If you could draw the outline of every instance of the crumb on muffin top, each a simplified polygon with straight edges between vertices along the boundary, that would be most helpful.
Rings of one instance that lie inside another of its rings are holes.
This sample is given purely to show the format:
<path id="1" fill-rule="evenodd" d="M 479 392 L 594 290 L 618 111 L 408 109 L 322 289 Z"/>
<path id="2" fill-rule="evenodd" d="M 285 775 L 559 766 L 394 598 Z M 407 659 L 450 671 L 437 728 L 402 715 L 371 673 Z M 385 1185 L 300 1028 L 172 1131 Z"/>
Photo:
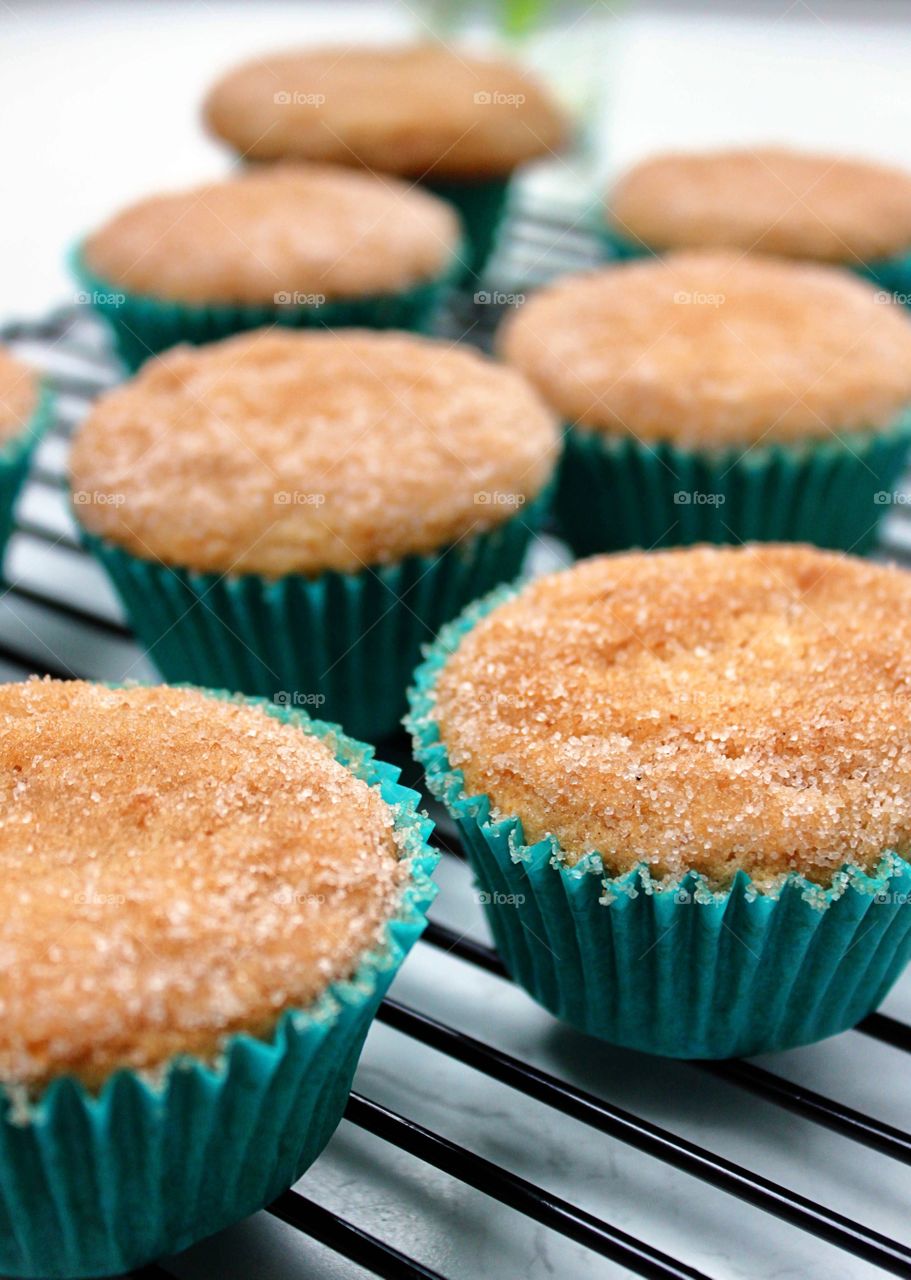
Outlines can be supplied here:
<path id="1" fill-rule="evenodd" d="M 81 248 L 85 265 L 106 284 L 120 286 L 136 293 L 188 303 L 242 303 L 276 305 L 302 303 L 319 306 L 320 302 L 395 292 L 435 278 L 450 266 L 459 245 L 458 219 L 446 202 L 396 179 L 331 166 L 279 165 L 245 171 L 224 180 L 182 191 L 149 197 L 124 209 L 88 237 Z"/>
<path id="2" fill-rule="evenodd" d="M 67 1073 L 94 1087 L 118 1067 L 151 1068 L 184 1051 L 211 1059 L 228 1033 L 270 1034 L 284 1009 L 307 1007 L 334 980 L 349 977 L 397 909 L 405 869 L 393 812 L 378 793 L 337 762 L 325 742 L 257 707 L 166 687 L 111 690 L 86 683 L 36 680 L 0 686 L 0 772 L 4 794 L 0 823 L 4 926 L 0 949 L 0 1081 L 37 1085 Z"/>
<path id="3" fill-rule="evenodd" d="M 478 57 L 439 43 L 397 46 L 325 47 L 263 55 L 227 73 L 210 91 L 203 112 L 209 128 L 250 160 L 295 158 L 358 166 L 419 178 L 479 178 L 506 175 L 528 160 L 547 154 L 561 146 L 566 129 L 562 113 L 541 84 L 514 62 Z"/>
<path id="4" fill-rule="evenodd" d="M 559 435 L 554 418 L 518 374 L 465 347 L 399 333 L 262 330 L 200 348 L 176 348 L 97 402 L 79 431 L 71 455 L 71 482 L 81 523 L 136 555 L 194 569 L 280 575 L 354 570 L 441 548 L 514 517 L 544 486 L 555 467 Z"/>
<path id="5" fill-rule="evenodd" d="M 726 247 L 861 266 L 887 256 L 911 251 L 911 173 L 898 168 L 846 156 L 811 153 L 780 147 L 759 147 L 748 149 L 669 153 L 646 159 L 621 178 L 609 197 L 607 215 L 609 227 L 624 239 L 654 250 L 706 247 Z"/>
<path id="6" fill-rule="evenodd" d="M 768 544 L 734 548 L 698 548 L 594 558 L 533 582 L 466 633 L 436 679 L 434 714 L 452 766 L 464 771 L 466 793 L 491 796 L 494 817 L 520 816 L 528 844 L 553 834 L 571 866 L 590 851 L 601 853 L 608 876 L 645 864 L 657 879 L 698 871 L 720 888 L 741 868 L 760 884 L 792 870 L 825 884 L 845 862 L 871 870 L 886 849 L 908 854 L 911 841 L 911 576 L 896 569 L 806 547 Z"/>
<path id="7" fill-rule="evenodd" d="M 0 347 L 0 440 L 7 440 L 22 432 L 28 425 L 37 405 L 39 390 L 39 379 L 35 371 L 28 365 L 11 354 L 7 349 Z"/>
<path id="8" fill-rule="evenodd" d="M 889 427 L 911 402 L 911 319 L 902 307 L 886 304 L 869 284 L 837 268 L 722 252 L 692 252 L 612 266 L 562 279 L 536 293 L 505 324 L 499 339 L 504 358 L 527 376 L 565 421 L 609 434 L 698 446 L 753 445 Z"/>

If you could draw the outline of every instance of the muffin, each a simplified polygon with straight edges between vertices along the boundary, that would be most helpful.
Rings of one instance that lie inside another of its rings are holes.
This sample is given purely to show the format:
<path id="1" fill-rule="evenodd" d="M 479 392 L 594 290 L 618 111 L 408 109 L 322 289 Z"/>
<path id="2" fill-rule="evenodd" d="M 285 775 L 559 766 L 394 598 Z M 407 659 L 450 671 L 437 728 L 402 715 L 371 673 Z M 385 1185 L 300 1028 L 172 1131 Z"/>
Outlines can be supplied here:
<path id="1" fill-rule="evenodd" d="M 111 322 L 121 357 L 133 370 L 151 354 L 182 341 L 201 343 L 268 324 L 307 327 L 425 328 L 460 263 L 460 233 L 456 217 L 445 203 L 400 181 L 326 166 L 285 165 L 251 171 L 185 191 L 146 198 L 122 211 L 85 239 L 74 257 L 74 269 L 89 302 Z"/>
<path id="2" fill-rule="evenodd" d="M 523 164 L 559 150 L 567 129 L 562 113 L 541 84 L 513 62 L 479 57 L 435 43 L 382 47 L 320 47 L 259 57 L 227 73 L 210 91 L 203 112 L 209 129 L 249 161 L 304 160 L 362 167 L 419 181 L 457 206 L 470 243 L 466 263 L 469 274 L 480 270 L 488 256 L 505 203 L 510 176 Z"/>
<path id="3" fill-rule="evenodd" d="M 681 1057 L 722 1057 L 772 1051 L 819 1039 L 852 1026 L 879 1003 L 911 953 L 911 674 L 911 578 L 901 571 L 805 546 L 753 545 L 741 548 L 710 547 L 598 557 L 475 605 L 445 629 L 417 674 L 410 723 L 430 788 L 447 806 L 462 830 L 499 950 L 513 977 L 553 1013 L 590 1033 L 638 1050 Z"/>
<path id="4" fill-rule="evenodd" d="M 0 565 L 12 532 L 14 507 L 28 471 L 32 454 L 49 420 L 51 409 L 49 393 L 43 389 L 38 374 L 0 345 Z"/>
<path id="5" fill-rule="evenodd" d="M 372 761 L 370 750 L 299 713 L 196 689 L 119 688 L 38 679 L 0 687 L 0 759 L 5 797 L 0 832 L 6 906 L 0 984 L 0 1077 L 3 1081 L 0 1207 L 17 1228 L 0 1239 L 3 1273 L 23 1276 L 119 1274 L 184 1247 L 263 1206 L 294 1182 L 325 1146 L 340 1119 L 371 1018 L 402 959 L 423 928 L 435 857 L 425 843 L 429 823 L 415 814 L 416 795 L 397 785 L 398 771 Z"/>
<path id="6" fill-rule="evenodd" d="M 905 460 L 911 431 L 911 324 L 904 309 L 881 305 L 871 285 L 835 268 L 718 251 L 698 251 L 628 263 L 561 280 L 537 293 L 506 324 L 498 338 L 503 356 L 535 385 L 568 426 L 556 508 L 564 531 L 577 554 L 639 546 L 754 540 L 804 541 L 860 552 L 871 546 Z"/>
<path id="7" fill-rule="evenodd" d="M 424 642 L 476 595 L 516 575 L 540 518 L 559 445 L 554 418 L 520 377 L 476 352 L 429 339 L 352 330 L 341 334 L 275 331 L 244 335 L 199 349 L 176 349 L 97 402 L 76 437 L 70 462 L 75 511 L 91 548 L 109 571 L 135 629 L 165 678 L 220 685 L 312 707 L 368 739 L 393 731 L 405 707 L 405 689 Z"/>
<path id="8" fill-rule="evenodd" d="M 607 212 L 608 247 L 623 256 L 693 248 L 728 248 L 824 262 L 852 268 L 903 294 L 911 290 L 911 174 L 899 168 L 843 156 L 803 152 L 780 147 L 763 147 L 754 149 L 667 153 L 645 160 L 622 177 L 609 197 Z"/>

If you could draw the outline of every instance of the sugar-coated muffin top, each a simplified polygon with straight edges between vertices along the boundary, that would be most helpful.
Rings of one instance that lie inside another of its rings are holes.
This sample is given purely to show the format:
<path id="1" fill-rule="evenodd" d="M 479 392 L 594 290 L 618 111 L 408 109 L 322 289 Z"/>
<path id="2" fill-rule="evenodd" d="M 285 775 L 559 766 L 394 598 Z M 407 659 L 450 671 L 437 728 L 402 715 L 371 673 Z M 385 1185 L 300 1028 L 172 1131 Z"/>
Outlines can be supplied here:
<path id="1" fill-rule="evenodd" d="M 495 816 L 519 815 L 529 844 L 552 833 L 571 864 L 597 850 L 611 876 L 645 863 L 655 877 L 679 877 L 693 869 L 723 888 L 741 868 L 760 883 L 793 870 L 824 884 L 846 862 L 871 870 L 886 849 L 908 854 L 911 832 L 911 576 L 899 570 L 802 546 L 764 545 L 600 556 L 534 582 L 483 618 L 462 639 L 437 678 L 434 714 L 451 763 L 465 773 L 467 795 L 490 795 Z"/>
<path id="2" fill-rule="evenodd" d="M 442 44 L 428 43 L 402 46 L 322 47 L 263 55 L 229 72 L 212 88 L 203 110 L 208 127 L 249 160 L 304 159 L 359 166 L 418 178 L 467 178 L 506 175 L 523 163 L 559 148 L 567 128 L 562 113 L 541 84 L 514 62 L 481 58 Z"/>
<path id="3" fill-rule="evenodd" d="M 845 156 L 801 152 L 778 146 L 743 149 L 659 154 L 635 166 L 618 182 L 608 199 L 607 219 L 612 230 L 624 238 L 655 251 L 701 247 L 727 247 L 859 266 L 887 256 L 911 251 L 911 173 L 898 168 Z"/>
<path id="4" fill-rule="evenodd" d="M 194 690 L 160 687 L 111 690 L 84 682 L 34 681 L 0 686 L 0 772 L 4 795 L 0 826 L 4 929 L 0 946 L 0 1081 L 37 1085 L 67 1073 L 95 1086 L 118 1067 L 151 1068 L 184 1051 L 211 1058 L 227 1034 L 242 1030 L 268 1036 L 284 1009 L 307 1007 L 332 981 L 352 975 L 362 954 L 380 940 L 385 922 L 396 912 L 406 868 L 392 810 L 379 793 L 335 761 L 327 745 L 295 724 L 285 724 L 256 706 L 214 699 Z"/>
<path id="5" fill-rule="evenodd" d="M 329 166 L 282 165 L 239 172 L 230 178 L 183 191 L 149 197 L 126 208 L 89 236 L 82 247 L 85 264 L 103 281 L 138 293 L 188 303 L 219 302 L 320 305 L 321 299 L 335 300 L 395 292 L 437 277 L 453 262 L 460 236 L 457 218 L 446 202 L 396 179 Z"/>
<path id="6" fill-rule="evenodd" d="M 554 417 L 520 375 L 465 347 L 399 333 L 262 330 L 200 348 L 177 348 L 98 401 L 79 431 L 71 456 L 71 480 L 78 516 L 85 526 L 137 555 L 195 569 L 280 575 L 355 569 L 441 548 L 514 517 L 546 484 L 555 467 L 559 435 Z"/>
<path id="7" fill-rule="evenodd" d="M 32 368 L 14 356 L 6 348 L 0 347 L 0 440 L 6 440 L 20 433 L 28 424 L 34 412 L 38 400 L 39 384 L 38 376 Z"/>
<path id="8" fill-rule="evenodd" d="M 732 253 L 696 251 L 625 263 L 560 280 L 536 293 L 504 326 L 499 342 L 504 358 L 527 376 L 565 421 L 610 434 L 702 446 L 772 443 L 890 426 L 911 401 L 911 321 L 903 307 L 884 303 L 872 286 L 842 269 Z"/>

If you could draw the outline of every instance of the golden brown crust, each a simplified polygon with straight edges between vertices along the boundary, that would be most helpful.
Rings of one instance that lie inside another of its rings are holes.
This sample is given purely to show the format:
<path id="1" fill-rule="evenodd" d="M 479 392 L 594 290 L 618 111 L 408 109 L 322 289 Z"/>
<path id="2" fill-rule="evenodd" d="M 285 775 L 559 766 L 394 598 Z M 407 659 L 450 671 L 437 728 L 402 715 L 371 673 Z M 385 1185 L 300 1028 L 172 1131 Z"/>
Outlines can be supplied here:
<path id="1" fill-rule="evenodd" d="M 28 426 L 37 405 L 39 390 L 39 380 L 35 371 L 0 346 L 0 440 L 10 439 L 21 432 Z"/>
<path id="2" fill-rule="evenodd" d="M 288 303 L 299 293 L 305 303 L 397 292 L 441 275 L 453 259 L 459 240 L 458 220 L 446 202 L 394 179 L 327 166 L 285 165 L 246 171 L 220 182 L 147 198 L 122 211 L 87 238 L 83 250 L 86 265 L 104 282 L 144 294 L 189 303 Z"/>
<path id="3" fill-rule="evenodd" d="M 724 247 L 856 265 L 911 250 L 911 174 L 898 168 L 841 156 L 801 152 L 779 147 L 763 147 L 746 150 L 661 154 L 634 167 L 619 181 L 610 197 L 607 222 L 617 234 L 656 250 L 708 247 Z"/>
<path id="4" fill-rule="evenodd" d="M 554 469 L 559 441 L 554 419 L 519 375 L 466 348 L 404 334 L 347 330 L 340 333 L 260 331 L 201 348 L 179 348 L 145 367 L 136 378 L 99 400 L 79 432 L 71 456 L 71 478 L 79 519 L 89 528 L 142 557 L 203 570 L 280 574 L 352 570 L 439 548 L 507 520 L 541 490 Z"/>
<path id="5" fill-rule="evenodd" d="M 534 295 L 506 325 L 499 342 L 506 359 L 528 377 L 565 420 L 608 433 L 696 446 L 737 445 L 816 438 L 889 426 L 911 401 L 911 322 L 902 307 L 884 304 L 872 286 L 839 269 L 754 256 L 697 251 L 619 265 L 561 280 Z"/>
<path id="6" fill-rule="evenodd" d="M 501 60 L 481 59 L 438 43 L 409 46 L 322 48 L 262 56 L 229 72 L 212 88 L 203 110 L 208 127 L 248 159 L 305 159 L 365 167 L 412 177 L 479 178 L 505 175 L 528 160 L 548 154 L 560 147 L 567 127 L 561 112 L 542 86 L 515 64 Z"/>
<path id="7" fill-rule="evenodd" d="M 214 699 L 195 691 L 162 687 L 109 690 L 82 682 L 32 681 L 0 687 L 0 772 L 4 796 L 0 825 L 4 929 L 0 949 L 0 1081 L 40 1085 L 61 1074 L 74 1074 L 92 1087 L 120 1066 L 151 1068 L 184 1051 L 210 1059 L 230 1032 L 269 1035 L 283 1009 L 307 1007 L 333 981 L 350 975 L 396 909 L 403 873 L 391 809 L 377 793 L 339 764 L 320 740 L 253 707 Z"/>
<path id="8" fill-rule="evenodd" d="M 870 869 L 887 848 L 907 854 L 911 839 L 911 578 L 901 571 L 806 547 L 759 545 L 742 548 L 703 548 L 596 558 L 533 583 L 478 623 L 462 640 L 437 680 L 435 715 L 452 764 L 465 772 L 467 793 L 490 795 L 497 815 L 520 815 L 528 843 L 554 834 L 572 864 L 589 851 L 601 852 L 610 875 L 646 862 L 657 877 L 697 870 L 722 887 L 740 867 L 760 881 L 794 869 L 824 884 L 845 861 Z"/>

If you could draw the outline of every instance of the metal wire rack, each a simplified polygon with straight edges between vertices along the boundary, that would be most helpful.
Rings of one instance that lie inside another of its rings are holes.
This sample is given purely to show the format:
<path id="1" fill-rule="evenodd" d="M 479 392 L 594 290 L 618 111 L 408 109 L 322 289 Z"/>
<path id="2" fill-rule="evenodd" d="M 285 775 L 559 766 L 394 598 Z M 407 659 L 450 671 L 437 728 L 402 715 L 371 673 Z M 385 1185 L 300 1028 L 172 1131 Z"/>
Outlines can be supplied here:
<path id="1" fill-rule="evenodd" d="M 859 1277 L 884 1273 L 911 1278 L 911 1134 L 902 1127 L 911 1099 L 907 1054 L 911 1052 L 911 978 L 900 983 L 882 1011 L 833 1041 L 758 1062 L 684 1064 L 652 1060 L 601 1045 L 559 1026 L 512 986 L 487 937 L 453 827 L 436 809 L 443 889 L 429 929 L 379 1012 L 341 1128 L 325 1154 L 301 1182 L 248 1222 L 140 1273 L 144 1276 L 354 1276 L 410 1277 L 635 1275 L 666 1280 L 766 1276 Z M 102 575 L 79 545 L 63 492 L 68 436 L 93 398 L 121 376 L 99 323 L 78 306 L 66 306 L 41 321 L 6 324 L 0 338 L 42 368 L 58 394 L 58 414 L 20 502 L 0 611 L 0 679 L 18 679 L 31 672 L 110 679 L 153 678 Z M 505 305 L 497 293 L 594 262 L 595 241 L 575 226 L 572 208 L 519 205 L 512 212 L 496 263 L 496 287 L 454 300 L 440 326 L 447 336 L 486 345 Z M 911 566 L 911 508 L 898 499 L 885 523 L 882 552 Z M 378 754 L 402 765 L 409 784 L 420 782 L 403 739 L 383 744 Z"/>

